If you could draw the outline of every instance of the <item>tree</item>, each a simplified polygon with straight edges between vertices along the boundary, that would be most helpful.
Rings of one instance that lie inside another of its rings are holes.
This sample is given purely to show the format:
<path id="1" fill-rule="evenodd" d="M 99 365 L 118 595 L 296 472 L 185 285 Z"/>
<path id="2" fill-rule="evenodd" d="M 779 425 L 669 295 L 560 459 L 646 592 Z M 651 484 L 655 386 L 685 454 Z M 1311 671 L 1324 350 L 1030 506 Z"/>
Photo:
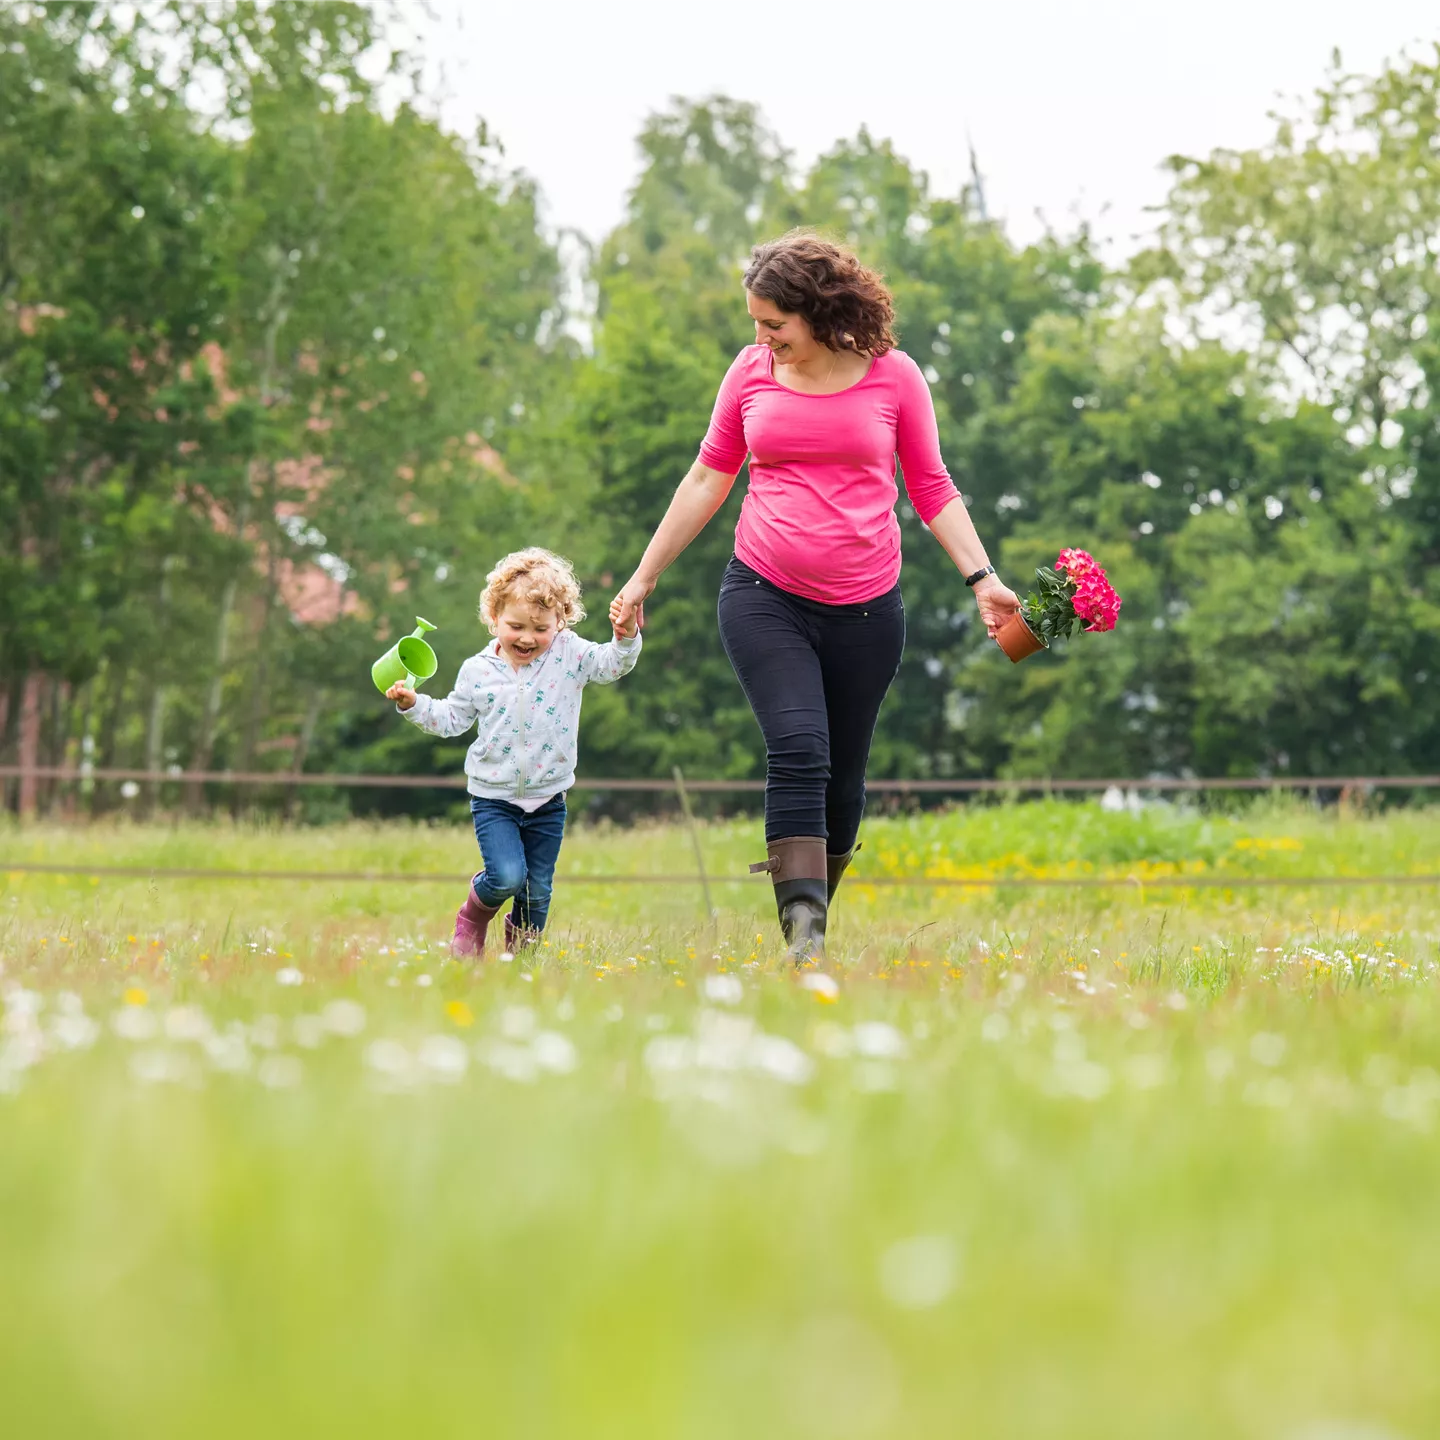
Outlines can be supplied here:
<path id="1" fill-rule="evenodd" d="M 0 164 L 5 202 L 0 208 L 0 523 L 16 542 L 0 560 L 0 652 L 11 689 L 6 709 L 12 729 L 21 713 L 32 722 L 18 739 L 23 762 L 38 759 L 38 697 L 52 692 L 60 699 L 91 681 L 106 656 L 147 646 L 160 593 L 159 556 L 178 542 L 203 550 L 204 540 L 173 507 L 175 442 L 204 428 L 205 387 L 188 372 L 223 288 L 216 252 L 216 210 L 226 187 L 228 158 L 223 148 L 192 132 L 183 113 L 170 105 L 126 32 L 106 7 L 78 4 L 13 8 L 0 14 Z M 53 744 L 65 730 L 65 705 L 51 706 Z"/>
<path id="2" fill-rule="evenodd" d="M 1409 58 L 1370 78 L 1342 72 L 1339 54 L 1308 115 L 1281 118 L 1271 144 L 1253 151 L 1216 150 L 1206 160 L 1176 155 L 1162 250 L 1143 258 L 1136 272 L 1140 279 L 1168 278 L 1199 317 L 1228 312 L 1253 322 L 1264 354 L 1308 393 L 1360 428 L 1357 436 L 1391 449 L 1399 438 L 1386 422 L 1425 390 L 1426 376 L 1415 347 L 1426 339 L 1440 291 L 1435 256 L 1440 247 L 1440 45 L 1425 58 Z"/>
<path id="3" fill-rule="evenodd" d="M 1272 587 L 1294 571 L 1282 558 L 1314 544 L 1310 516 L 1322 496 L 1349 504 L 1346 544 L 1353 549 L 1377 543 L 1377 532 L 1363 528 L 1365 507 L 1355 458 L 1334 418 L 1318 406 L 1277 414 L 1245 357 L 1212 343 L 1189 347 L 1168 336 L 1157 312 L 1044 320 L 1030 334 L 1014 396 L 999 419 L 1013 449 L 1010 465 L 1032 477 L 1025 517 L 1004 546 L 1005 571 L 1021 582 L 1068 544 L 1090 549 L 1105 564 L 1125 600 L 1119 628 L 1102 638 L 1077 637 L 1054 654 L 1029 661 L 1017 671 L 989 646 L 966 663 L 957 679 L 963 740 L 974 772 L 1069 775 L 1242 773 L 1284 769 L 1283 756 L 1302 754 L 1302 700 L 1327 683 L 1324 665 L 1291 685 L 1295 707 L 1261 716 L 1226 707 L 1228 678 L 1250 664 L 1265 668 L 1270 652 L 1256 637 L 1271 634 L 1303 670 L 1307 649 Z M 1220 711 L 1236 717 L 1226 736 L 1216 726 Z"/>
<path id="4" fill-rule="evenodd" d="M 1226 313 L 1249 320 L 1262 367 L 1252 379 L 1277 409 L 1292 410 L 1297 392 L 1325 408 L 1347 441 L 1346 485 L 1355 474 L 1371 499 L 1335 492 L 1322 479 L 1292 487 L 1324 506 L 1309 514 L 1310 534 L 1363 548 L 1364 566 L 1314 600 L 1331 608 L 1310 645 L 1317 671 L 1347 677 L 1326 690 L 1318 712 L 1334 715 L 1339 696 L 1364 697 L 1366 717 L 1331 727 L 1348 738 L 1343 754 L 1388 769 L 1433 765 L 1437 750 L 1434 698 L 1440 653 L 1437 649 L 1435 559 L 1440 553 L 1440 491 L 1434 459 L 1436 355 L 1431 318 L 1440 290 L 1435 258 L 1440 247 L 1440 49 L 1433 45 L 1369 77 L 1344 72 L 1338 53 L 1307 114 L 1280 118 L 1271 144 L 1251 152 L 1217 151 L 1204 160 L 1177 156 L 1163 247 L 1136 263 L 1133 278 L 1153 296 L 1172 289 L 1193 332 Z M 1285 749 L 1334 766 L 1343 752 L 1286 740 Z M 1375 609 L 1365 625 L 1350 613 L 1357 587 Z M 1343 572 L 1354 552 L 1344 548 L 1324 569 Z M 1343 662 L 1333 648 L 1346 635 Z"/>
<path id="5" fill-rule="evenodd" d="M 588 510 L 595 533 L 581 555 L 593 587 L 617 586 L 637 560 L 677 485 L 696 457 L 722 376 L 738 351 L 753 338 L 743 302 L 741 267 L 785 179 L 786 155 L 749 105 L 714 98 L 676 106 L 648 122 L 640 142 L 648 161 L 622 224 L 604 243 L 597 267 L 598 311 L 594 359 L 582 375 L 575 441 L 594 457 L 594 490 Z M 753 775 L 762 765 L 764 746 L 718 641 L 714 606 L 745 484 L 743 472 L 727 504 L 663 579 L 647 610 L 646 658 L 626 682 L 587 699 L 586 755 L 591 765 L 611 773 L 667 774 L 676 763 L 710 774 Z"/>
<path id="6" fill-rule="evenodd" d="M 315 694 L 354 689 L 398 601 L 455 615 L 456 642 L 474 648 L 475 554 L 525 537 L 524 512 L 544 501 L 525 490 L 531 414 L 570 359 L 554 323 L 560 309 L 558 262 L 539 232 L 533 187 L 500 168 L 482 133 L 472 144 L 445 134 L 408 102 L 387 117 L 361 62 L 376 45 L 375 19 L 364 5 L 173 3 L 15 7 L 3 17 L 6 123 L 0 148 L 7 204 L 0 217 L 1 506 L 23 543 L 0 580 L 9 676 L 63 670 L 70 685 L 102 677 L 105 694 L 85 708 L 102 729 L 101 759 L 125 747 L 153 760 L 184 753 L 201 769 L 216 756 L 248 766 L 272 720 L 284 735 L 316 735 Z M 17 690 L 8 723 L 36 710 Z"/>

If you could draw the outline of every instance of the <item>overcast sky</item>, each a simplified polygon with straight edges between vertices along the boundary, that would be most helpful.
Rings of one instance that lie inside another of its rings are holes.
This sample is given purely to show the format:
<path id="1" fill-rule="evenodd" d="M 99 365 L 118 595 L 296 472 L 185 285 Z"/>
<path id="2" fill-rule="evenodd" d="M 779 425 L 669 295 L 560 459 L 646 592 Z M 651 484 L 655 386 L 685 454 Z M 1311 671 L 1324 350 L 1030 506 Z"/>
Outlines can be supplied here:
<path id="1" fill-rule="evenodd" d="M 646 116 L 673 96 L 718 93 L 753 101 L 802 165 L 864 124 L 929 174 L 935 193 L 956 193 L 967 174 L 966 136 L 974 137 L 991 209 L 1022 242 L 1041 230 L 1037 212 L 1064 229 L 1077 209 L 1123 251 L 1148 223 L 1144 210 L 1165 194 L 1164 156 L 1262 144 L 1272 131 L 1267 111 L 1316 87 L 1336 46 L 1348 68 L 1372 72 L 1413 42 L 1440 40 L 1438 0 L 1035 0 L 871 0 L 773 0 L 751 5 L 710 5 L 674 0 L 406 0 L 445 95 L 442 116 L 448 127 L 468 130 L 483 116 L 504 144 L 508 160 L 540 181 L 551 227 L 574 227 L 596 239 L 617 222 L 638 167 L 634 140 Z"/>

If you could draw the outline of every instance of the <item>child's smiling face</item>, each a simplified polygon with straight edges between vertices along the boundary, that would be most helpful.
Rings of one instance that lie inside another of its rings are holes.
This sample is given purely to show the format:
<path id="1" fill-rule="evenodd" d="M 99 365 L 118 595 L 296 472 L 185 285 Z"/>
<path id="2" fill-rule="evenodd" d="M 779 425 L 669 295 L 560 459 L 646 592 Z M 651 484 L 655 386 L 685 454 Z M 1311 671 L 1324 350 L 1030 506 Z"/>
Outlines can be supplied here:
<path id="1" fill-rule="evenodd" d="M 562 627 L 559 614 L 542 606 L 508 599 L 496 617 L 495 632 L 502 653 L 511 664 L 517 666 L 530 664 L 550 647 Z"/>

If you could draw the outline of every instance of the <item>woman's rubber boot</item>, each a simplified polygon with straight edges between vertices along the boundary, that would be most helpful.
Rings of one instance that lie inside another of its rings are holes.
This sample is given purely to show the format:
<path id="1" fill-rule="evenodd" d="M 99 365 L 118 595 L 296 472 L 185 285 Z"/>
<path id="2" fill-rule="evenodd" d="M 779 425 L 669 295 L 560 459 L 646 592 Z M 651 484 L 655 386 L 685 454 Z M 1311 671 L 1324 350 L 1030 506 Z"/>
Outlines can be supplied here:
<path id="1" fill-rule="evenodd" d="M 857 842 L 848 852 L 841 854 L 827 854 L 826 860 L 827 874 L 827 903 L 833 902 L 836 891 L 845 872 L 862 845 Z"/>
<path id="2" fill-rule="evenodd" d="M 477 874 L 472 880 L 465 902 L 457 913 L 451 944 L 451 954 L 457 957 L 475 957 L 483 955 L 489 923 L 499 912 L 501 906 L 489 907 L 480 902 L 474 891 L 473 880 L 479 878 Z"/>
<path id="3" fill-rule="evenodd" d="M 792 958 L 799 963 L 823 957 L 828 904 L 826 843 L 823 837 L 800 836 L 767 842 L 768 860 L 750 866 L 751 873 L 768 872 L 773 884 L 781 928 Z"/>

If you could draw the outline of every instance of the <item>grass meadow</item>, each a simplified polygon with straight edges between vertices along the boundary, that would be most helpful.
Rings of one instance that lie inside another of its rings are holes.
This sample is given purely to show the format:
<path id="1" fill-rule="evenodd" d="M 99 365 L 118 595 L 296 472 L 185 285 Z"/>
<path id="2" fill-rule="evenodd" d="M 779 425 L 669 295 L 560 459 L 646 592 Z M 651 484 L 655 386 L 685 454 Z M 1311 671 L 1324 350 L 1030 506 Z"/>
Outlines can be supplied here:
<path id="1" fill-rule="evenodd" d="M 691 882 L 610 884 L 596 876 L 692 874 L 691 836 L 675 824 L 571 830 L 545 944 L 520 956 L 460 964 L 444 945 L 475 854 L 469 826 L 33 825 L 0 830 L 0 1427 L 12 1437 L 554 1437 L 558 1440 L 1059 1437 L 1069 1440 L 1421 1440 L 1440 1429 L 1440 885 L 1346 885 L 1342 877 L 1440 872 L 1436 810 L 1352 816 L 1263 801 L 1225 813 L 1159 806 L 1131 814 L 1056 800 L 876 819 L 836 904 L 826 964 L 797 972 L 781 958 L 767 882 L 737 879 L 761 850 L 755 821 L 701 826 L 714 914 Z M 171 867 L 454 875 L 452 882 L 165 878 Z M 137 866 L 137 876 L 35 874 L 25 865 Z M 911 889 L 886 882 L 918 874 L 964 884 Z M 1117 885 L 1066 888 L 1022 882 L 1114 878 Z M 1305 883 L 1247 888 L 1266 875 Z"/>

